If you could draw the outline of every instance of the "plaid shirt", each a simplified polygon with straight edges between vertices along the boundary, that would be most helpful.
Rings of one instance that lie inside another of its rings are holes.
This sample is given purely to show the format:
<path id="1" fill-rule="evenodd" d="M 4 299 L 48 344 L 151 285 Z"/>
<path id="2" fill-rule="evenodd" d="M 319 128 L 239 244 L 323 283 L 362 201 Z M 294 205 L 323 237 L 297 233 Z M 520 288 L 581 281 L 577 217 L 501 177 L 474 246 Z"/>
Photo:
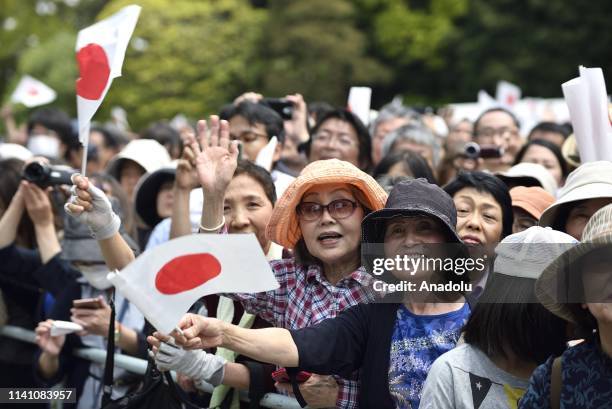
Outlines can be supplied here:
<path id="1" fill-rule="evenodd" d="M 241 302 L 247 312 L 255 314 L 276 326 L 288 329 L 298 329 L 314 325 L 326 319 L 335 317 L 342 311 L 359 303 L 365 303 L 373 301 L 376 297 L 375 293 L 372 288 L 373 278 L 361 267 L 338 282 L 335 286 L 328 282 L 322 272 L 320 267 L 315 265 L 307 266 L 297 265 L 293 259 L 284 259 L 269 262 L 280 287 L 274 291 L 252 294 L 232 294 L 228 296 Z M 339 385 L 340 389 L 336 406 L 340 408 L 358 408 L 358 381 L 335 377 Z"/>

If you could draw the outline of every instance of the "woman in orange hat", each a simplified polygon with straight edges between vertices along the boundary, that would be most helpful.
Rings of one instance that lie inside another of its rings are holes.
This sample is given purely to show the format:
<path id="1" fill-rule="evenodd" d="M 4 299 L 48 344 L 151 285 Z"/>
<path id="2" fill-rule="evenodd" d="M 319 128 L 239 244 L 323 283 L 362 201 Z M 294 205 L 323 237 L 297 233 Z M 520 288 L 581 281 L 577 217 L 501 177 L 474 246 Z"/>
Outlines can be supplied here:
<path id="1" fill-rule="evenodd" d="M 361 265 L 361 222 L 365 215 L 384 206 L 387 195 L 374 179 L 348 162 L 331 159 L 313 162 L 306 167 L 277 202 L 266 229 L 267 238 L 294 252 L 294 258 L 272 261 L 271 266 L 280 285 L 279 289 L 265 293 L 253 294 L 234 294 L 229 297 L 239 300 L 248 312 L 255 314 L 279 327 L 296 329 L 312 325 L 335 316 L 346 308 L 359 303 L 373 301 L 372 279 Z M 205 121 L 199 123 L 200 143 L 191 144 L 196 160 L 196 166 L 205 197 L 200 232 L 214 233 L 224 228 L 223 203 L 224 194 L 236 167 L 238 152 L 237 146 L 230 142 L 226 122 L 213 120 L 209 139 Z M 337 377 L 330 388 L 309 393 L 307 387 L 304 397 L 309 404 L 348 407 L 357 405 L 357 382 Z M 329 378 L 313 376 L 306 382 L 330 383 Z M 290 385 L 281 385 L 280 389 L 291 390 Z"/>
<path id="2" fill-rule="evenodd" d="M 297 329 L 316 324 L 328 318 L 334 317 L 350 306 L 374 300 L 373 279 L 361 265 L 361 222 L 366 214 L 384 208 L 387 195 L 374 179 L 348 162 L 332 159 L 312 162 L 286 190 L 275 206 L 266 230 L 266 236 L 275 243 L 294 251 L 294 258 L 274 261 L 270 263 L 280 287 L 276 290 L 254 294 L 234 294 L 229 297 L 240 301 L 247 312 L 255 314 L 276 326 L 289 329 Z M 236 142 L 230 142 L 228 123 L 211 117 L 210 132 L 205 120 L 198 123 L 199 142 L 191 143 L 200 182 L 205 196 L 200 232 L 216 233 L 225 228 L 223 212 L 225 191 L 232 178 L 237 165 L 238 149 Z M 356 407 L 358 396 L 357 380 L 314 375 L 301 386 L 302 395 L 311 407 Z M 109 267 L 120 268 L 129 261 L 128 253 L 115 235 L 100 243 L 109 259 Z M 85 208 L 90 209 L 90 195 L 85 191 L 87 187 L 81 179 L 77 179 L 77 196 L 69 207 L 74 214 L 81 214 Z M 290 391 L 289 383 L 281 383 L 279 389 Z M 229 368 L 224 379 L 231 378 Z"/>

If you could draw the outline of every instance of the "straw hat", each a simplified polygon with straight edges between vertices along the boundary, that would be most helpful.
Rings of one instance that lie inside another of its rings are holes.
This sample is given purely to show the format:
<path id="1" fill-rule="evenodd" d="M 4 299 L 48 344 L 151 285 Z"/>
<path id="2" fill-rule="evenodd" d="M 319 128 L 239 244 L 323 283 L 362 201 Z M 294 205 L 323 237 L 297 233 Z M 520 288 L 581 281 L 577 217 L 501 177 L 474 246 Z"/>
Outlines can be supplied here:
<path id="1" fill-rule="evenodd" d="M 516 184 L 524 186 L 540 186 L 553 196 L 557 192 L 558 185 L 551 173 L 542 165 L 533 163 L 522 162 L 511 167 L 508 171 L 495 173 L 495 175 L 508 185 L 513 182 Z"/>
<path id="2" fill-rule="evenodd" d="M 304 194 L 311 188 L 318 185 L 337 183 L 344 183 L 352 186 L 361 192 L 362 196 L 360 201 L 364 201 L 363 205 L 373 211 L 383 208 L 388 195 L 373 178 L 350 163 L 336 159 L 327 159 L 313 162 L 305 167 L 300 174 L 292 183 L 277 202 L 266 230 L 266 235 L 270 240 L 292 250 L 302 235 L 299 225 L 296 208 Z"/>
<path id="3" fill-rule="evenodd" d="M 568 175 L 565 185 L 558 191 L 556 202 L 547 208 L 542 215 L 540 219 L 539 225 L 544 226 L 554 226 L 560 207 L 564 204 L 584 200 L 600 198 L 612 198 L 612 162 L 608 161 L 596 161 L 583 164 Z"/>
<path id="4" fill-rule="evenodd" d="M 574 323 L 579 323 L 582 317 L 577 315 L 576 311 L 570 308 L 568 302 L 584 302 L 584 294 L 577 295 L 583 300 L 574 299 L 569 295 L 572 290 L 570 286 L 572 275 L 581 273 L 580 265 L 584 262 L 585 257 L 596 250 L 608 247 L 612 248 L 612 203 L 597 211 L 588 222 L 584 230 L 581 243 L 571 248 L 554 260 L 544 271 L 536 283 L 536 295 L 540 302 L 550 311 L 556 315 Z"/>
<path id="5" fill-rule="evenodd" d="M 568 164 L 574 168 L 580 167 L 580 156 L 576 139 L 574 134 L 571 134 L 565 141 L 562 146 L 561 150 L 563 156 Z"/>
<path id="6" fill-rule="evenodd" d="M 538 220 L 539 220 L 545 209 L 555 202 L 555 198 L 548 192 L 540 187 L 530 187 L 518 186 L 513 188 L 509 191 L 512 201 L 512 206 L 523 210 Z"/>
<path id="7" fill-rule="evenodd" d="M 123 150 L 113 157 L 109 162 L 106 169 L 109 174 L 119 180 L 120 163 L 126 160 L 132 160 L 145 169 L 145 173 L 151 173 L 162 167 L 170 164 L 171 159 L 166 149 L 161 144 L 154 140 L 150 139 L 135 139 L 128 143 Z"/>

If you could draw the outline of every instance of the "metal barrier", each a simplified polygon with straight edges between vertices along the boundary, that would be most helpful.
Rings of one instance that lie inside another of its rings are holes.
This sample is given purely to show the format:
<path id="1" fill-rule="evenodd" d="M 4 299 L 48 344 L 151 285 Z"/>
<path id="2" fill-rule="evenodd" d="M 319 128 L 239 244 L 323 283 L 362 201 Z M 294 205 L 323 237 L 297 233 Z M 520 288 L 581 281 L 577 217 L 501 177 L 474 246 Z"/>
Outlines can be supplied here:
<path id="1" fill-rule="evenodd" d="M 264 407 L 278 409 L 299 409 L 300 407 L 296 400 L 293 398 L 278 394 L 268 393 L 260 400 L 260 405 Z M 115 354 L 115 366 L 137 374 L 144 375 L 147 365 L 147 361 L 137 358 L 121 354 Z M 7 325 L 0 328 L 0 336 L 4 336 L 30 343 L 35 343 L 35 336 L 34 332 L 20 327 Z M 101 349 L 91 348 L 83 348 L 75 351 L 75 355 L 83 359 L 102 364 L 105 364 L 106 355 L 106 351 Z M 214 387 L 206 383 L 203 388 L 205 392 L 211 393 Z M 241 400 L 248 401 L 247 392 L 241 390 Z"/>

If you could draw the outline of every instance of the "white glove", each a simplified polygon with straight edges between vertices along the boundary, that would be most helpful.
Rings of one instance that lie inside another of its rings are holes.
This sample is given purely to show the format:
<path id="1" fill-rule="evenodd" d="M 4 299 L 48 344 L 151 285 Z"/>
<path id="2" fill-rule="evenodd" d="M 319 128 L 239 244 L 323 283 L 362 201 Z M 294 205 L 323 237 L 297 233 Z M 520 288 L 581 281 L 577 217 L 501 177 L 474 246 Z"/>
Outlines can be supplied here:
<path id="1" fill-rule="evenodd" d="M 161 371 L 173 370 L 183 374 L 193 379 L 196 385 L 204 381 L 216 386 L 222 383 L 225 367 L 227 360 L 222 357 L 207 353 L 202 350 L 185 350 L 177 346 L 162 342 L 155 357 L 155 361 L 157 368 Z"/>
<path id="2" fill-rule="evenodd" d="M 105 193 L 90 182 L 88 191 L 92 198 L 92 204 L 93 208 L 90 210 L 86 210 L 79 214 L 72 213 L 68 207 L 68 204 L 76 204 L 77 195 L 75 190 L 77 186 L 72 186 L 71 190 L 72 194 L 68 201 L 64 207 L 66 212 L 70 215 L 88 226 L 93 237 L 98 240 L 103 240 L 111 237 L 118 232 L 121 224 L 121 219 L 113 212 L 111 204 Z"/>

